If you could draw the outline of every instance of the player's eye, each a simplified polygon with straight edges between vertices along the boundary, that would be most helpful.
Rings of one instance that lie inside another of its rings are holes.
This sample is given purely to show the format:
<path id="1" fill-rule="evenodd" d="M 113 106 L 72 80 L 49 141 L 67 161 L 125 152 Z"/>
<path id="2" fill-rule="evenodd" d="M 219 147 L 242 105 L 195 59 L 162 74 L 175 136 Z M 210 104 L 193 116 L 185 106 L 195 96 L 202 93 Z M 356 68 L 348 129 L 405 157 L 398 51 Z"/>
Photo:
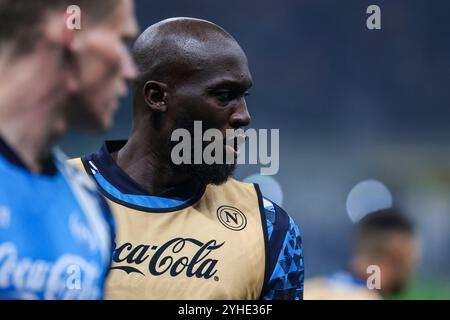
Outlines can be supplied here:
<path id="1" fill-rule="evenodd" d="M 245 92 L 233 90 L 220 90 L 222 91 L 218 91 L 214 94 L 217 99 L 222 103 L 227 103 L 242 97 L 247 97 L 251 94 L 247 91 Z"/>
<path id="2" fill-rule="evenodd" d="M 227 102 L 231 101 L 236 98 L 236 94 L 231 91 L 219 91 L 215 93 L 216 98 L 221 102 Z"/>

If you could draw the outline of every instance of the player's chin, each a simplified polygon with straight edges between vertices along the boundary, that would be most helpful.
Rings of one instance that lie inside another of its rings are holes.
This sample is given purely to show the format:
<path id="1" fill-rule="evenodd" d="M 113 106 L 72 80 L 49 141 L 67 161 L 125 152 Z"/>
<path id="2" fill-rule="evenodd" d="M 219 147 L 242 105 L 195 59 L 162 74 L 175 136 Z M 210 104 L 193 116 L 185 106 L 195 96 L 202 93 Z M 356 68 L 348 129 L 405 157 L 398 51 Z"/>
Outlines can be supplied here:
<path id="1" fill-rule="evenodd" d="M 91 118 L 88 120 L 82 121 L 77 121 L 71 125 L 71 128 L 76 130 L 78 131 L 96 133 L 101 133 L 105 132 L 109 129 L 110 129 L 111 125 L 106 124 L 101 121 L 97 121 Z"/>
<path id="2" fill-rule="evenodd" d="M 106 131 L 112 128 L 114 124 L 114 115 L 118 108 L 119 104 L 118 98 L 113 98 L 102 104 L 102 106 L 96 110 L 101 110 L 96 112 L 96 115 L 93 116 L 94 119 L 97 119 L 96 124 L 96 128 L 92 128 L 95 130 L 100 131 Z"/>
<path id="3" fill-rule="evenodd" d="M 102 131 L 106 131 L 110 129 L 114 126 L 114 116 L 118 109 L 119 105 L 119 98 L 115 97 L 105 104 L 105 108 L 103 108 L 103 112 L 97 115 L 99 119 L 98 124 L 99 122 L 98 130 Z"/>
<path id="4" fill-rule="evenodd" d="M 104 114 L 95 114 L 90 117 L 86 121 L 84 127 L 85 130 L 95 132 L 102 133 L 107 131 L 112 128 L 113 124 L 113 119 L 112 115 L 102 113 Z"/>
<path id="5" fill-rule="evenodd" d="M 103 132 L 110 130 L 113 126 L 114 125 L 113 116 L 111 115 L 110 117 L 103 119 L 100 120 L 95 127 L 91 128 L 96 131 Z"/>
<path id="6" fill-rule="evenodd" d="M 118 106 L 118 99 L 101 99 L 101 101 L 97 99 L 89 99 L 79 95 L 71 98 L 68 118 L 70 127 L 73 129 L 81 131 L 98 132 L 103 132 L 108 130 L 113 126 L 114 122 L 113 118 Z"/>

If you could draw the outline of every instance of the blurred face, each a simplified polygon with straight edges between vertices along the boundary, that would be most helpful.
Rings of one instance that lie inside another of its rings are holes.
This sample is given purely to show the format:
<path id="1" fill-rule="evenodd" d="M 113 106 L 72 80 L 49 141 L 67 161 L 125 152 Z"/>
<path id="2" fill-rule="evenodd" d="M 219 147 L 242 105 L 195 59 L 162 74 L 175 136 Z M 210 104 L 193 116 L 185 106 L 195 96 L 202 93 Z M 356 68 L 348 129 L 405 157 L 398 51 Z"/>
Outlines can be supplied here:
<path id="1" fill-rule="evenodd" d="M 79 81 L 79 87 L 71 99 L 73 111 L 72 126 L 104 131 L 112 126 L 113 116 L 118 106 L 118 99 L 127 94 L 127 86 L 126 81 L 134 78 L 138 73 L 128 50 L 128 44 L 137 35 L 137 23 L 134 16 L 134 5 L 132 0 L 121 0 L 114 15 L 102 25 L 96 25 L 85 31 L 80 33 L 78 44 L 76 62 L 77 81 Z"/>
<path id="2" fill-rule="evenodd" d="M 226 129 L 238 129 L 249 125 L 251 120 L 245 99 L 252 84 L 252 79 L 245 55 L 239 47 L 233 47 L 218 55 L 212 53 L 208 60 L 200 63 L 193 76 L 183 83 L 177 86 L 171 94 L 171 105 L 168 109 L 169 117 L 173 119 L 173 125 L 172 130 L 178 128 L 184 128 L 189 130 L 193 137 L 193 121 L 202 121 L 203 131 L 212 128 L 221 130 L 225 139 Z M 206 184 L 220 184 L 226 181 L 235 169 L 235 165 L 227 164 L 215 164 L 209 165 L 203 164 L 201 165 L 188 165 L 186 169 L 191 170 L 202 181 Z M 233 148 L 228 147 L 224 138 L 224 155 L 228 152 L 233 152 L 237 157 L 237 145 Z"/>
<path id="3" fill-rule="evenodd" d="M 397 294 L 404 290 L 406 286 L 407 286 L 413 275 L 417 261 L 418 254 L 417 243 L 413 236 L 407 235 L 395 235 L 390 242 L 389 250 L 384 259 L 385 261 L 383 270 L 387 271 L 382 273 L 382 287 L 386 292 L 386 294 Z"/>

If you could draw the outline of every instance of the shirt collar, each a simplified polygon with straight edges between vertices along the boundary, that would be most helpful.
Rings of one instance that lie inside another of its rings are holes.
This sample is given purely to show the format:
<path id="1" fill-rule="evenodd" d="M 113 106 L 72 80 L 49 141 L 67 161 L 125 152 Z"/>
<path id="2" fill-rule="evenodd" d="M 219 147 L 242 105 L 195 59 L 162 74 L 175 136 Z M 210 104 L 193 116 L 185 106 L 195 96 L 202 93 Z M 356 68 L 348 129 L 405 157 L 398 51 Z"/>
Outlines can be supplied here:
<path id="1" fill-rule="evenodd" d="M 149 194 L 135 181 L 122 170 L 117 164 L 110 154 L 120 151 L 128 141 L 122 140 L 119 141 L 106 141 L 99 151 L 85 158 L 93 162 L 102 176 L 121 192 L 125 194 L 139 195 L 148 196 Z M 187 183 L 179 186 L 176 186 L 157 194 L 151 194 L 155 196 L 183 200 L 190 199 L 203 190 L 205 188 L 197 181 L 191 181 Z"/>
<path id="2" fill-rule="evenodd" d="M 0 136 L 0 154 L 9 162 L 15 166 L 24 170 L 31 172 L 31 170 L 27 167 L 25 163 L 20 157 L 6 141 Z M 39 174 L 45 175 L 52 176 L 57 173 L 57 168 L 52 154 L 47 161 L 45 161 L 43 169 Z"/>

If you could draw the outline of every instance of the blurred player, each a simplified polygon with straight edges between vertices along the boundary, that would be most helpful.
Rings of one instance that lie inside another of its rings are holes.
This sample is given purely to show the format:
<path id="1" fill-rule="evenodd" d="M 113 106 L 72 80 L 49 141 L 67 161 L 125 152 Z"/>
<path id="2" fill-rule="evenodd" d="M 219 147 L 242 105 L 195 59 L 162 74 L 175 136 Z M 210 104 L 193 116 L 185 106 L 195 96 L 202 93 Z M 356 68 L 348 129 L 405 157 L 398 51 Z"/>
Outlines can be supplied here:
<path id="1" fill-rule="evenodd" d="M 132 0 L 36 0 L 30 1 L 0 0 L 0 299 L 102 299 L 104 289 L 104 280 L 110 265 L 113 239 L 112 216 L 106 204 L 93 184 L 74 168 L 68 165 L 60 151 L 53 149 L 54 142 L 69 128 L 88 128 L 97 130 L 109 127 L 118 97 L 125 94 L 125 80 L 136 76 L 136 69 L 126 48 L 125 40 L 137 33 Z M 81 8 L 81 30 L 69 29 L 67 9 L 72 4 Z"/>
<path id="2" fill-rule="evenodd" d="M 417 253 L 417 243 L 413 225 L 405 216 L 392 209 L 385 209 L 368 215 L 358 222 L 355 243 L 355 252 L 350 264 L 349 271 L 336 272 L 327 277 L 308 280 L 305 284 L 305 299 L 312 300 L 366 300 L 381 299 L 391 295 L 400 293 L 408 283 L 412 275 L 415 266 Z M 378 266 L 380 271 L 380 289 L 368 289 L 367 282 L 368 278 L 374 275 L 373 271 L 368 272 L 368 266 Z"/>
<path id="3" fill-rule="evenodd" d="M 205 128 L 216 128 L 222 131 L 244 127 L 250 123 L 245 97 L 252 84 L 246 56 L 234 38 L 217 25 L 206 21 L 189 18 L 174 18 L 153 25 L 138 38 L 133 51 L 141 76 L 134 82 L 133 128 L 129 141 L 109 141 L 96 153 L 74 161 L 91 175 L 111 203 L 118 225 L 118 236 L 113 259 L 113 265 L 107 285 L 107 298 L 116 299 L 303 299 L 303 267 L 302 244 L 299 230 L 291 218 L 279 207 L 262 196 L 257 186 L 240 182 L 230 178 L 235 166 L 226 164 L 174 165 L 171 159 L 171 134 L 178 128 L 192 129 L 194 120 L 202 121 Z"/>

